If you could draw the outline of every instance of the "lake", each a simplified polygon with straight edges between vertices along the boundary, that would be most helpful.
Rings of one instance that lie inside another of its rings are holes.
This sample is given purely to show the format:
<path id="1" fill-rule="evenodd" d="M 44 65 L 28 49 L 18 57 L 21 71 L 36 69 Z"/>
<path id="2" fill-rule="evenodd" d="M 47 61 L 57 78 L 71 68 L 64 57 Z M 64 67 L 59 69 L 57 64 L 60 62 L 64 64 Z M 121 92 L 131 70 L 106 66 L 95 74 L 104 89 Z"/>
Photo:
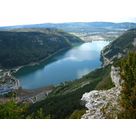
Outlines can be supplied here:
<path id="1" fill-rule="evenodd" d="M 56 85 L 62 82 L 68 81 L 80 78 L 84 75 L 85 75 L 91 71 L 101 66 L 100 57 L 100 52 L 103 48 L 105 46 L 109 44 L 109 42 L 107 41 L 94 41 L 87 43 L 83 43 L 82 45 L 74 47 L 71 49 L 67 51 L 63 52 L 58 55 L 56 55 L 46 61 L 43 62 L 38 65 L 32 66 L 27 66 L 20 69 L 15 75 L 16 78 L 19 79 L 22 88 L 27 89 L 35 89 L 43 87 L 50 85 Z"/>

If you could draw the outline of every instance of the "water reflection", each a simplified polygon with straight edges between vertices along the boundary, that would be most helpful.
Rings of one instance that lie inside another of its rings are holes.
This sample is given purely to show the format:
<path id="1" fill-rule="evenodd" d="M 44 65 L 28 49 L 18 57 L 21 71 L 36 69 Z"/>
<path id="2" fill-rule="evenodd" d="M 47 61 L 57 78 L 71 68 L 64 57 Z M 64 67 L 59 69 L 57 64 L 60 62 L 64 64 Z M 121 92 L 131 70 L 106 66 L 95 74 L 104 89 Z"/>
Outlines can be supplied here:
<path id="1" fill-rule="evenodd" d="M 99 44 L 98 41 L 96 41 L 92 42 L 90 45 L 90 43 L 86 43 L 79 47 L 77 47 L 71 50 L 67 53 L 66 53 L 64 61 L 65 60 L 78 61 L 93 60 L 99 57 L 98 55 L 100 52 L 100 50 L 105 46 L 104 42 L 105 43 L 104 41 L 99 41 Z"/>

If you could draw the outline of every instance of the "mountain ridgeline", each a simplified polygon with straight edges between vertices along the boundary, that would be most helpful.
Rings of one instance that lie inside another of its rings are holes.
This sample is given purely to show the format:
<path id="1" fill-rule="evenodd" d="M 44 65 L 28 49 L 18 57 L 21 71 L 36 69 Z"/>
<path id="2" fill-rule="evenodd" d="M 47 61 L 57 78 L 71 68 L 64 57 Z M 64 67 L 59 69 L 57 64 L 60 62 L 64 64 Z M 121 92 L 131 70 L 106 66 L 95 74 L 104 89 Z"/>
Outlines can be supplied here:
<path id="1" fill-rule="evenodd" d="M 54 29 L 41 29 L 43 30 L 37 29 L 18 29 L 20 30 L 8 31 L 0 31 L 0 66 L 6 68 L 12 68 L 17 66 L 26 65 L 32 63 L 37 62 L 46 58 L 50 56 L 59 51 L 64 50 L 70 48 L 74 45 L 78 44 L 83 43 L 83 41 L 77 37 L 73 35 L 66 33 L 60 30 Z"/>
<path id="2" fill-rule="evenodd" d="M 53 28 L 62 29 L 63 31 L 70 32 L 90 32 L 88 33 L 93 32 L 91 33 L 95 32 L 99 32 L 98 33 L 102 32 L 117 31 L 131 29 L 136 27 L 136 23 L 126 22 L 121 23 L 105 22 L 72 22 L 70 23 L 56 23 L 58 24 L 50 23 L 39 24 L 29 25 L 25 25 L 13 26 L 1 27 L 0 29 L 3 30 L 8 30 L 24 28 L 42 28 L 40 29 L 47 28 Z"/>

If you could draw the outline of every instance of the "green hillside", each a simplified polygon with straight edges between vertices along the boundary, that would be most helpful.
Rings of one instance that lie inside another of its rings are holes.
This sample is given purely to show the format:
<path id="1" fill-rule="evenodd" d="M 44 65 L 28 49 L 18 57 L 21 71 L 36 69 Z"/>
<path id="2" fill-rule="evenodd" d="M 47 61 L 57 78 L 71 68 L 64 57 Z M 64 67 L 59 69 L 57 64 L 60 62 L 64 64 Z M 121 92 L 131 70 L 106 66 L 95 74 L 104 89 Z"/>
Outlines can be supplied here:
<path id="1" fill-rule="evenodd" d="M 77 37 L 73 35 L 54 29 L 44 29 L 41 31 L 38 29 L 33 29 L 29 30 L 25 29 L 21 29 L 18 31 L 0 31 L 0 66 L 7 68 L 10 68 L 18 66 L 24 65 L 35 62 L 39 62 L 38 61 L 48 57 L 56 52 L 57 52 L 63 49 L 67 49 L 73 46 L 71 45 L 84 42 Z"/>

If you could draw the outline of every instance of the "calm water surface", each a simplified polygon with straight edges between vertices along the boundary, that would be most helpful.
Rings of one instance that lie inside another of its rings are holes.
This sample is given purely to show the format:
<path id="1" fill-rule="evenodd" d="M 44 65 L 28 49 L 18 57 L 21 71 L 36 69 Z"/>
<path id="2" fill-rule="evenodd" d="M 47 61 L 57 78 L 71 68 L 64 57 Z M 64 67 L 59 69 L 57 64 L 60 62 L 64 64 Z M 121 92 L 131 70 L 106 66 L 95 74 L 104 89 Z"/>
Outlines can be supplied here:
<path id="1" fill-rule="evenodd" d="M 73 48 L 67 51 L 55 56 L 47 61 L 35 66 L 28 66 L 21 69 L 15 74 L 16 78 L 20 80 L 21 86 L 26 89 L 34 89 L 44 87 L 50 85 L 54 85 L 58 84 L 62 82 L 76 79 L 80 78 L 84 75 L 97 68 L 101 66 L 100 57 L 100 52 L 104 46 L 105 46 L 110 42 L 106 41 L 92 41 L 94 42 L 86 43 L 85 43 L 79 46 Z"/>

